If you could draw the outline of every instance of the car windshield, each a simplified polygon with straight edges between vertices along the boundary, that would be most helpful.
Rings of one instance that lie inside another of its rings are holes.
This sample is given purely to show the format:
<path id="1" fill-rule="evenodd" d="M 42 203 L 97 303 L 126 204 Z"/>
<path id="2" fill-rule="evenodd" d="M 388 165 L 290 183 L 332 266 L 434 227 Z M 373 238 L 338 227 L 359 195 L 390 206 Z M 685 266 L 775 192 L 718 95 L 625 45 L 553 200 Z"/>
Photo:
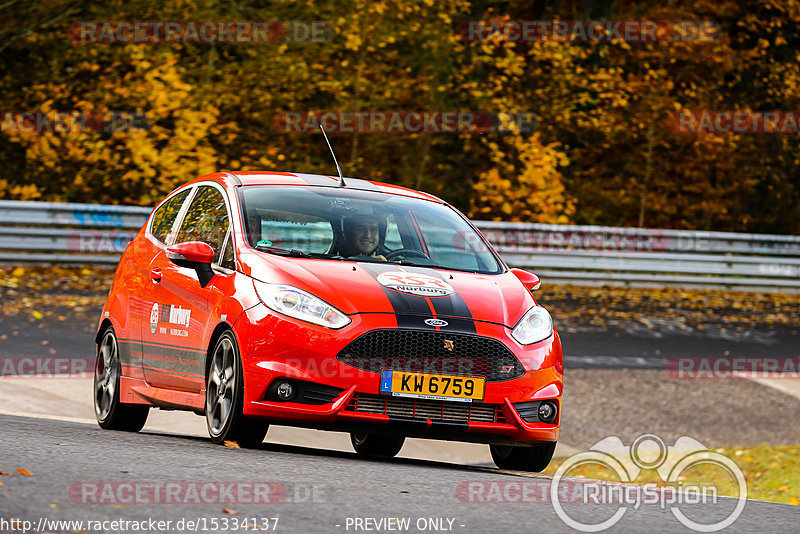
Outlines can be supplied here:
<path id="1" fill-rule="evenodd" d="M 493 274 L 501 272 L 502 268 L 493 253 L 463 217 L 446 205 L 414 198 L 377 192 L 339 188 L 314 187 L 248 186 L 240 189 L 240 199 L 245 218 L 247 238 L 254 248 L 276 254 L 337 260 L 384 262 Z"/>

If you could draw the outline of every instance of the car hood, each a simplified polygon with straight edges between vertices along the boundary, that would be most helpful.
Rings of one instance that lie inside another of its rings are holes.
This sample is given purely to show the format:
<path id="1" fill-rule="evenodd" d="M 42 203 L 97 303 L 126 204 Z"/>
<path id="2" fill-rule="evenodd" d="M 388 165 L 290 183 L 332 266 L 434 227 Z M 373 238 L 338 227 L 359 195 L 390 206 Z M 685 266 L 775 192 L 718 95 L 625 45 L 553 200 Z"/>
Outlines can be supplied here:
<path id="1" fill-rule="evenodd" d="M 531 295 L 511 271 L 496 276 L 465 272 L 377 263 L 291 258 L 258 253 L 258 261 L 251 262 L 251 276 L 264 282 L 291 285 L 315 295 L 349 315 L 360 313 L 390 313 L 398 315 L 416 315 L 430 317 L 461 318 L 494 323 L 512 327 L 535 302 Z"/>

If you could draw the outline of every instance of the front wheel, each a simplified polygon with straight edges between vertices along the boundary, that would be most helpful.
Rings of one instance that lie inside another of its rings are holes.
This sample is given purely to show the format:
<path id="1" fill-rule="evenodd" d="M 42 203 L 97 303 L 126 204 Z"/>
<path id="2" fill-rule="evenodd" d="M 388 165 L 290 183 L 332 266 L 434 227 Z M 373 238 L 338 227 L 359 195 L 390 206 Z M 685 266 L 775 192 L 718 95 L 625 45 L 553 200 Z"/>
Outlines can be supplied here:
<path id="1" fill-rule="evenodd" d="M 550 442 L 531 446 L 523 446 L 517 447 L 498 445 L 490 445 L 490 450 L 494 463 L 501 469 L 536 472 L 541 472 L 547 467 L 553 456 L 557 442 Z"/>
<path id="2" fill-rule="evenodd" d="M 359 433 L 351 433 L 351 442 L 356 452 L 360 455 L 388 458 L 396 456 L 402 448 L 405 440 L 405 436 L 393 436 Z"/>
<path id="3" fill-rule="evenodd" d="M 247 418 L 243 415 L 244 383 L 240 354 L 233 334 L 229 330 L 221 335 L 216 344 L 213 353 L 207 381 L 205 411 L 209 435 L 215 443 L 222 444 L 226 441 L 233 441 L 245 448 L 256 448 L 264 441 L 268 428 L 268 424 Z"/>
<path id="4" fill-rule="evenodd" d="M 108 326 L 102 335 L 102 340 L 98 346 L 93 385 L 94 397 L 93 402 L 98 423 L 100 427 L 104 429 L 137 432 L 143 428 L 148 416 L 150 407 L 146 405 L 124 404 L 120 402 L 119 392 L 121 371 L 118 343 L 112 326 Z"/>

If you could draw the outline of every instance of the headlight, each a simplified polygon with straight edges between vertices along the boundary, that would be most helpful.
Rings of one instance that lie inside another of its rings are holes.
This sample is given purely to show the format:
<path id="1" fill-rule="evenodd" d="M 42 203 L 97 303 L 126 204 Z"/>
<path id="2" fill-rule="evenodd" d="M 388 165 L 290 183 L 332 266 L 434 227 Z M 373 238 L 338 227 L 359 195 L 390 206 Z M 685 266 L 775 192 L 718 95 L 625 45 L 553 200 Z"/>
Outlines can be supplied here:
<path id="1" fill-rule="evenodd" d="M 517 324 L 512 331 L 512 335 L 521 345 L 527 345 L 541 341 L 551 336 L 553 332 L 553 326 L 551 317 L 545 308 L 538 305 L 531 308 L 522 318 Z"/>
<path id="2" fill-rule="evenodd" d="M 264 304 L 273 310 L 291 317 L 334 329 L 341 329 L 352 321 L 349 317 L 320 299 L 300 289 L 285 285 L 269 284 L 254 280 L 255 289 L 259 297 Z"/>

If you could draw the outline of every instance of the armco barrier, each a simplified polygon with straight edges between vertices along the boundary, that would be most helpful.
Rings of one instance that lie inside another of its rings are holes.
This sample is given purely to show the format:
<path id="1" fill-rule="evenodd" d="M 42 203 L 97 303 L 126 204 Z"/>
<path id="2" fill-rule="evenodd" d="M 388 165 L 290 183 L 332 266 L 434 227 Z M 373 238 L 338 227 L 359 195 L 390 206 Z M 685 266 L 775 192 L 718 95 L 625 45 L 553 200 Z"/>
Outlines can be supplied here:
<path id="1" fill-rule="evenodd" d="M 139 207 L 67 203 L 0 201 L 0 262 L 15 263 L 45 262 L 50 263 L 115 264 L 125 247 L 145 221 L 151 209 Z"/>
<path id="2" fill-rule="evenodd" d="M 476 224 L 510 265 L 531 269 L 549 283 L 706 286 L 742 289 L 800 290 L 800 236 L 691 231 L 495 222 L 483 221 Z M 150 209 L 141 207 L 34 202 L 0 201 L 0 263 L 44 263 L 115 264 L 129 241 L 145 221 Z"/>

